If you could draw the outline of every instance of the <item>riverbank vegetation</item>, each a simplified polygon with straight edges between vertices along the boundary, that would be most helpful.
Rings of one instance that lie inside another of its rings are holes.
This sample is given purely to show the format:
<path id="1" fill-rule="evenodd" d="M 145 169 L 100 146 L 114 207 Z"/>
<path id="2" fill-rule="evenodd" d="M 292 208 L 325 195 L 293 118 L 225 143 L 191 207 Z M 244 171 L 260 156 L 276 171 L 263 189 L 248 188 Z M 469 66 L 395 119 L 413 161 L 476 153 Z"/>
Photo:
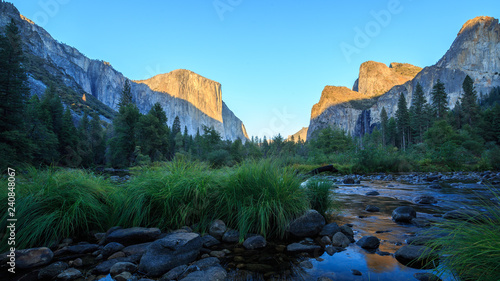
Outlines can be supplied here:
<path id="1" fill-rule="evenodd" d="M 289 222 L 312 207 L 323 213 L 331 206 L 331 196 L 324 196 L 332 186 L 319 188 L 315 185 L 301 186 L 302 177 L 296 174 L 295 170 L 274 161 L 267 160 L 257 161 L 246 161 L 232 168 L 211 169 L 208 164 L 196 161 L 188 161 L 179 158 L 170 162 L 150 167 L 135 169 L 130 180 L 124 183 L 111 182 L 103 177 L 87 171 L 63 168 L 36 169 L 30 168 L 24 173 L 19 173 L 16 182 L 19 187 L 16 191 L 16 217 L 23 218 L 16 223 L 17 249 L 39 246 L 49 246 L 55 242 L 68 237 L 80 239 L 87 238 L 93 233 L 104 231 L 115 225 L 126 227 L 157 227 L 163 230 L 172 230 L 188 225 L 201 233 L 206 232 L 211 221 L 221 218 L 230 227 L 239 231 L 242 239 L 249 233 L 257 233 L 269 238 L 285 238 Z M 0 228 L 6 230 L 8 213 L 6 211 L 0 218 L 1 223 Z M 2 235 L 0 252 L 8 248 L 7 235 Z M 0 201 L 7 202 L 7 189 L 1 189 L 0 194 Z M 6 179 L 0 179 L 0 184 L 7 186 Z"/>
<path id="2" fill-rule="evenodd" d="M 500 193 L 496 190 L 491 188 L 492 196 L 488 198 L 483 198 L 481 206 L 482 212 L 464 212 L 460 220 L 446 220 L 425 233 L 439 238 L 430 241 L 429 245 L 433 251 L 440 255 L 442 262 L 446 265 L 437 270 L 438 275 L 446 274 L 447 269 L 460 280 L 467 280 L 490 281 L 497 280 L 500 273 L 500 207 L 498 204 L 500 201 Z"/>

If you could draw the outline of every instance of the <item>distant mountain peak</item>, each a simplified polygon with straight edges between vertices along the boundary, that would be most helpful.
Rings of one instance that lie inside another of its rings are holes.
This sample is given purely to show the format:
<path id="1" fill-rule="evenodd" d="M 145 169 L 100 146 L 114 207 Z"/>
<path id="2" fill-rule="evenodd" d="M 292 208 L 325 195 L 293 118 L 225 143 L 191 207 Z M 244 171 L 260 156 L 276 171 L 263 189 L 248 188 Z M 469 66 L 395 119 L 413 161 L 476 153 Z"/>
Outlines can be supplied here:
<path id="1" fill-rule="evenodd" d="M 479 16 L 474 18 L 467 21 L 462 27 L 457 36 L 460 35 L 466 31 L 472 29 L 478 25 L 485 27 L 491 26 L 493 24 L 498 24 L 498 19 L 492 18 L 494 17 L 484 16 Z"/>

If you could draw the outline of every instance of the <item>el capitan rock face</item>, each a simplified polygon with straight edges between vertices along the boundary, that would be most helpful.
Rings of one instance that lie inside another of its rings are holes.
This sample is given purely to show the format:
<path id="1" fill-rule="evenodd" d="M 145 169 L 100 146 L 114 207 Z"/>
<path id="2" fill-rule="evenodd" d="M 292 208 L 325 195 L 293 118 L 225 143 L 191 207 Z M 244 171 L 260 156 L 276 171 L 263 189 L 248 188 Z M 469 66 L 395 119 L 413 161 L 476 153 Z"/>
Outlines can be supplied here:
<path id="1" fill-rule="evenodd" d="M 400 92 L 405 95 L 408 105 L 411 104 L 412 94 L 418 83 L 422 86 L 425 97 L 429 101 L 432 88 L 439 78 L 444 83 L 448 97 L 448 104 L 451 109 L 462 94 L 462 82 L 468 74 L 474 81 L 474 85 L 478 94 L 487 95 L 492 88 L 500 86 L 500 26 L 497 19 L 489 17 L 478 17 L 465 23 L 449 50 L 435 65 L 425 68 L 418 72 L 418 68 L 407 64 L 392 63 L 390 67 L 374 62 L 366 62 L 360 68 L 360 78 L 355 82 L 353 90 L 358 90 L 359 95 L 338 87 L 327 86 L 334 90 L 324 90 L 319 103 L 313 106 L 308 133 L 308 140 L 320 130 L 327 127 L 337 126 L 354 136 L 360 136 L 371 131 L 380 121 L 380 114 L 384 106 L 389 117 L 394 116 L 397 109 L 397 103 Z M 363 94 L 367 98 L 359 100 Z M 413 79 L 409 78 L 414 75 Z"/>
<path id="2" fill-rule="evenodd" d="M 19 28 L 23 43 L 23 48 L 31 61 L 36 61 L 38 65 L 31 63 L 27 66 L 27 70 L 30 75 L 29 81 L 32 94 L 42 95 L 47 85 L 36 74 L 42 72 L 50 80 L 57 80 L 74 91 L 75 96 L 81 97 L 85 93 L 88 101 L 108 112 L 118 109 L 118 104 L 124 84 L 127 78 L 105 61 L 90 59 L 74 48 L 53 39 L 49 33 L 42 28 L 20 14 L 18 10 L 10 3 L 0 2 L 0 29 L 7 25 L 12 17 Z M 150 79 L 135 82 L 131 81 L 131 89 L 134 101 L 142 113 L 147 113 L 156 102 L 160 103 L 167 114 L 168 124 L 172 125 L 175 116 L 179 116 L 182 127 L 186 126 L 189 134 L 195 135 L 198 129 L 203 133 L 202 126 L 213 126 L 221 135 L 224 139 L 233 140 L 239 138 L 243 140 L 247 139 L 246 131 L 242 123 L 223 102 L 220 84 L 188 70 L 175 70 L 169 73 L 158 75 Z"/>

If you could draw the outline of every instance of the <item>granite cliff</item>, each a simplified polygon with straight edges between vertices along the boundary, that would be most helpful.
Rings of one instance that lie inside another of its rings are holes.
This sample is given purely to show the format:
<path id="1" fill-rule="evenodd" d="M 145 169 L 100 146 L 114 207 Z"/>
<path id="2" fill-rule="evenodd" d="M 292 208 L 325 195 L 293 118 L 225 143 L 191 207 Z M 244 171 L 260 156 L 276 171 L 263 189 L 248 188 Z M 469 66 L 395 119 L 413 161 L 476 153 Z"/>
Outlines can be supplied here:
<path id="1" fill-rule="evenodd" d="M 128 78 L 111 66 L 108 62 L 90 59 L 75 48 L 59 42 L 52 38 L 48 32 L 25 17 L 10 3 L 0 1 L 0 30 L 13 19 L 19 28 L 23 42 L 23 48 L 28 60 L 26 67 L 29 74 L 30 87 L 33 94 L 41 95 L 49 83 L 53 83 L 64 92 L 63 100 L 73 111 L 77 115 L 81 113 L 80 109 L 87 106 L 99 112 L 102 119 L 109 121 L 113 118 L 116 112 L 123 87 Z M 224 139 L 233 140 L 239 138 L 244 140 L 248 138 L 243 124 L 223 102 L 220 84 L 188 70 L 176 70 L 169 73 L 156 76 L 150 79 L 141 81 L 131 81 L 131 89 L 134 101 L 142 113 L 147 113 L 156 102 L 160 103 L 167 114 L 169 126 L 173 121 L 175 116 L 179 116 L 182 127 L 187 126 L 189 134 L 195 134 L 198 129 L 202 132 L 202 126 L 214 126 Z M 85 93 L 87 101 L 80 99 Z"/>
<path id="2" fill-rule="evenodd" d="M 358 80 L 354 83 L 353 92 L 344 87 L 337 87 L 327 86 L 323 92 L 320 101 L 312 107 L 308 138 L 314 137 L 315 132 L 329 126 L 338 126 L 354 136 L 360 136 L 369 132 L 380 123 L 380 112 L 384 106 L 390 118 L 397 111 L 397 103 L 400 92 L 405 95 L 409 106 L 411 102 L 412 94 L 418 82 L 422 85 L 426 99 L 430 101 L 430 91 L 439 78 L 445 85 L 448 96 L 448 105 L 452 109 L 462 94 L 462 83 L 467 74 L 473 79 L 476 91 L 480 94 L 487 95 L 492 88 L 500 86 L 500 26 L 497 19 L 490 17 L 477 17 L 465 23 L 448 51 L 435 65 L 422 69 L 406 64 L 392 63 L 390 67 L 374 62 L 366 62 L 360 68 L 360 74 Z"/>

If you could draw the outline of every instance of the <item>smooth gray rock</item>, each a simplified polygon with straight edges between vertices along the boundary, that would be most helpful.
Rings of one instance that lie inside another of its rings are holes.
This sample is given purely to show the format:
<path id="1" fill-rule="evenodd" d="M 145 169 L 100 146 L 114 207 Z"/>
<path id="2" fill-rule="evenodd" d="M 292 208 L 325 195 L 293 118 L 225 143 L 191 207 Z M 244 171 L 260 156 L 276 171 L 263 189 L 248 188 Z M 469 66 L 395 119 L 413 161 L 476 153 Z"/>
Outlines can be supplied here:
<path id="1" fill-rule="evenodd" d="M 123 245 L 117 242 L 111 242 L 104 246 L 104 247 L 101 252 L 104 257 L 108 257 L 117 252 L 125 248 Z"/>
<path id="2" fill-rule="evenodd" d="M 315 210 L 308 210 L 305 214 L 294 220 L 289 226 L 289 232 L 293 235 L 297 237 L 307 237 L 317 235 L 322 230 L 326 223 L 324 217 L 319 213 Z"/>
<path id="3" fill-rule="evenodd" d="M 129 272 L 123 272 L 119 274 L 115 276 L 114 275 L 114 280 L 117 281 L 130 281 L 132 278 L 133 277 L 131 273 Z"/>
<path id="4" fill-rule="evenodd" d="M 373 236 L 365 236 L 356 242 L 357 246 L 358 245 L 362 248 L 371 250 L 376 249 L 378 248 L 380 244 L 380 240 L 377 237 Z"/>
<path id="5" fill-rule="evenodd" d="M 146 242 L 148 243 L 143 243 L 129 246 L 122 249 L 122 253 L 123 252 L 128 256 L 139 254 L 137 255 L 142 255 L 147 251 L 147 247 L 153 242 Z"/>
<path id="6" fill-rule="evenodd" d="M 179 280 L 184 281 L 222 281 L 226 280 L 227 274 L 226 270 L 219 265 L 214 266 L 201 271 L 196 271 L 189 274 L 185 277 Z"/>
<path id="7" fill-rule="evenodd" d="M 418 281 L 440 281 L 443 279 L 441 279 L 435 275 L 431 273 L 426 272 L 424 273 L 415 273 L 414 276 Z"/>
<path id="8" fill-rule="evenodd" d="M 240 233 L 236 230 L 229 229 L 231 230 L 227 230 L 222 237 L 222 241 L 228 243 L 238 243 L 239 241 Z"/>
<path id="9" fill-rule="evenodd" d="M 159 237 L 161 233 L 160 229 L 156 228 L 150 228 L 134 227 L 132 228 L 122 229 L 118 229 L 112 232 L 106 236 L 105 243 L 116 242 L 120 243 L 124 245 L 131 245 L 149 242 L 153 241 Z"/>
<path id="10" fill-rule="evenodd" d="M 64 271 L 56 276 L 56 279 L 59 280 L 64 281 L 68 281 L 76 279 L 83 276 L 83 274 L 78 270 L 74 268 L 69 268 Z"/>
<path id="11" fill-rule="evenodd" d="M 54 256 L 54 254 L 49 248 L 45 247 L 38 248 L 34 248 L 21 250 L 16 251 L 16 268 L 22 269 L 26 269 L 45 265 L 49 264 L 52 260 Z"/>
<path id="12" fill-rule="evenodd" d="M 331 223 L 324 226 L 319 234 L 321 236 L 332 236 L 336 233 L 341 231 L 341 229 L 338 225 L 337 223 Z"/>
<path id="13" fill-rule="evenodd" d="M 134 264 L 129 262 L 117 262 L 111 267 L 110 272 L 110 273 L 112 276 L 120 274 L 123 272 L 128 272 L 132 273 L 136 271 L 137 269 L 137 265 Z"/>
<path id="14" fill-rule="evenodd" d="M 188 268 L 187 265 L 180 265 L 170 270 L 161 277 L 160 281 L 164 281 L 175 280 L 179 278 L 187 269 Z"/>
<path id="15" fill-rule="evenodd" d="M 367 205 L 367 208 L 366 206 L 365 211 L 370 212 L 380 212 L 380 208 L 376 206 L 371 205 Z"/>
<path id="16" fill-rule="evenodd" d="M 337 232 L 332 238 L 332 246 L 336 247 L 340 247 L 344 248 L 348 246 L 350 244 L 350 240 L 349 239 L 346 235 L 341 232 Z"/>
<path id="17" fill-rule="evenodd" d="M 437 199 L 436 201 L 435 197 L 428 195 L 422 195 L 424 196 L 419 196 L 414 198 L 413 201 L 418 204 L 433 204 L 437 203 Z"/>
<path id="18" fill-rule="evenodd" d="M 443 218 L 447 219 L 456 220 L 462 220 L 466 221 L 471 220 L 476 220 L 480 218 L 481 214 L 478 212 L 474 210 L 464 209 L 457 209 L 459 210 L 454 210 L 446 212 L 443 216 Z"/>
<path id="19" fill-rule="evenodd" d="M 199 253 L 202 246 L 202 240 L 199 234 L 193 233 L 175 233 L 167 235 L 167 236 L 154 242 L 149 246 L 147 252 L 142 257 L 139 266 L 139 271 L 147 273 L 151 277 L 157 277 L 164 274 L 173 268 L 183 264 L 189 263 L 195 260 Z"/>
<path id="20" fill-rule="evenodd" d="M 403 206 L 396 208 L 392 213 L 392 218 L 394 221 L 399 222 L 410 223 L 413 218 L 416 218 L 416 212 L 412 207 L 408 206 Z"/>
<path id="21" fill-rule="evenodd" d="M 209 234 L 218 240 L 221 240 L 222 238 L 222 237 L 227 230 L 227 228 L 225 224 L 222 220 L 217 220 L 213 221 L 209 228 Z"/>
<path id="22" fill-rule="evenodd" d="M 38 275 L 38 279 L 45 280 L 43 279 L 48 279 L 50 280 L 54 278 L 68 268 L 68 264 L 64 262 L 60 261 L 58 261 L 40 270 L 39 274 Z"/>
<path id="23" fill-rule="evenodd" d="M 370 191 L 365 194 L 367 196 L 376 196 L 381 194 L 377 191 Z"/>
<path id="24" fill-rule="evenodd" d="M 220 241 L 216 239 L 216 238 L 211 235 L 207 234 L 202 237 L 202 240 L 203 246 L 208 248 L 209 247 L 220 244 Z"/>
<path id="25" fill-rule="evenodd" d="M 427 269 L 434 268 L 438 265 L 438 258 L 436 254 L 432 252 L 431 248 L 424 246 L 419 246 L 407 245 L 409 246 L 404 246 L 397 250 L 395 254 L 395 258 L 401 263 L 406 266 L 414 268 L 419 268 L 417 269 L 423 268 Z"/>
<path id="26" fill-rule="evenodd" d="M 259 235 L 255 236 L 253 236 L 246 239 L 243 243 L 243 245 L 246 249 L 251 250 L 255 249 L 264 248 L 265 247 L 267 243 L 265 238 L 263 236 Z"/>
<path id="27" fill-rule="evenodd" d="M 294 243 L 287 245 L 287 248 L 286 248 L 288 252 L 313 252 L 321 250 L 321 246 L 317 245 L 314 244 L 309 242 L 302 241 L 298 243 Z"/>

